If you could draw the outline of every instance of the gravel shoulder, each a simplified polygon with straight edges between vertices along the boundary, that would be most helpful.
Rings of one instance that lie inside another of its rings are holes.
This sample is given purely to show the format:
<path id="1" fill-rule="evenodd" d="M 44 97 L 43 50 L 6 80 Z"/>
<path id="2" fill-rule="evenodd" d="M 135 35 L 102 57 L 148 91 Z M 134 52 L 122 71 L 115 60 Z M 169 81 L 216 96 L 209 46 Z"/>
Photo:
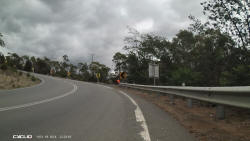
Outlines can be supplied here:
<path id="1" fill-rule="evenodd" d="M 186 100 L 184 98 L 178 97 L 175 98 L 175 103 L 171 104 L 168 96 L 154 93 L 143 92 L 138 90 L 130 89 L 123 88 L 115 86 L 115 88 L 123 90 L 123 91 L 137 96 L 143 98 L 159 107 L 168 113 L 180 123 L 184 127 L 200 141 L 250 141 L 250 110 L 248 109 L 235 108 L 231 107 L 226 107 L 226 118 L 223 120 L 217 120 L 215 117 L 215 105 L 210 104 L 208 103 L 195 101 L 192 108 L 188 108 Z"/>

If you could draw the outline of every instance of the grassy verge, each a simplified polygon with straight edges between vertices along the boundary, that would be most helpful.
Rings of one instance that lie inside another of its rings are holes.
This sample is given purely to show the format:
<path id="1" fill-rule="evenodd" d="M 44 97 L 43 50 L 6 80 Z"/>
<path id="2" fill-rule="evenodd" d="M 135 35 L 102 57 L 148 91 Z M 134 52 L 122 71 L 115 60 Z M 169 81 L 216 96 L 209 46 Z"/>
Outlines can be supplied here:
<path id="1" fill-rule="evenodd" d="M 7 70 L 0 70 L 0 90 L 6 90 L 18 88 L 27 87 L 34 85 L 35 85 L 41 82 L 39 79 L 33 76 L 28 73 L 24 73 L 9 69 Z"/>
<path id="2" fill-rule="evenodd" d="M 187 107 L 187 103 L 185 99 L 180 97 L 175 99 L 175 104 L 170 104 L 170 100 L 168 96 L 163 95 L 154 93 L 146 93 L 138 90 L 121 88 L 117 87 L 117 88 L 122 90 L 128 93 L 137 95 L 147 100 L 148 101 L 153 103 L 165 111 L 169 113 L 183 126 L 200 141 L 250 141 L 250 109 L 245 109 L 230 107 L 226 107 L 226 119 L 222 120 L 217 120 L 215 117 L 215 107 L 212 105 L 204 102 L 200 102 L 196 101 L 191 109 Z"/>

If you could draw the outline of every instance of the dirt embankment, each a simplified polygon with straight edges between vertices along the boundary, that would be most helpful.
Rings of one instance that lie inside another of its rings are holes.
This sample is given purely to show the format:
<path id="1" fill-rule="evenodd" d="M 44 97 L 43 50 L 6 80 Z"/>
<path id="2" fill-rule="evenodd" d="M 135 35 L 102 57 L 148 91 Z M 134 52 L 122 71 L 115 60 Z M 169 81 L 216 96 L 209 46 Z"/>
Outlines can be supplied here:
<path id="1" fill-rule="evenodd" d="M 14 89 L 17 88 L 26 87 L 34 85 L 40 83 L 41 81 L 28 73 L 26 74 L 27 73 L 18 72 L 10 70 L 5 70 L 7 71 L 0 70 L 0 90 Z"/>
<path id="2" fill-rule="evenodd" d="M 167 112 L 171 114 L 174 118 L 178 120 L 182 126 L 183 126 L 191 133 L 200 141 L 250 141 L 250 110 L 230 107 L 226 107 L 226 118 L 223 120 L 217 120 L 215 117 L 215 109 L 214 105 L 208 103 L 195 101 L 191 109 L 187 107 L 187 102 L 183 97 L 176 98 L 174 104 L 171 104 L 169 97 L 164 95 L 153 93 L 147 93 L 140 91 L 131 89 L 119 88 L 131 94 L 134 94 L 144 98 L 149 101 L 153 103 Z"/>

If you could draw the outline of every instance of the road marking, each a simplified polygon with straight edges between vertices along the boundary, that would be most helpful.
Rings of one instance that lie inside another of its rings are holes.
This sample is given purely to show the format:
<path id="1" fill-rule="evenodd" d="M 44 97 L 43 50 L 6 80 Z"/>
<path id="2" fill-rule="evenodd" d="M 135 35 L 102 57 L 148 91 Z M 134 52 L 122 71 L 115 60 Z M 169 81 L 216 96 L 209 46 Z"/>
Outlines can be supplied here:
<path id="1" fill-rule="evenodd" d="M 141 110 L 139 106 L 129 95 L 122 91 L 118 91 L 121 93 L 126 96 L 126 97 L 130 99 L 130 100 L 136 107 L 135 111 L 136 121 L 141 123 L 141 125 L 143 129 L 140 133 L 140 134 L 144 140 L 145 141 L 151 141 L 150 135 L 148 129 L 146 122 L 146 121 Z"/>
<path id="2" fill-rule="evenodd" d="M 13 106 L 0 108 L 0 112 L 4 111 L 17 109 L 22 108 L 24 108 L 40 104 L 49 102 L 65 97 L 74 93 L 77 91 L 77 86 L 75 84 L 69 83 L 71 84 L 75 87 L 70 91 L 62 95 L 47 99 L 39 101 L 37 101 L 25 104 Z"/>
<path id="3" fill-rule="evenodd" d="M 97 84 L 105 88 L 112 89 L 113 89 L 113 88 L 103 85 Z"/>

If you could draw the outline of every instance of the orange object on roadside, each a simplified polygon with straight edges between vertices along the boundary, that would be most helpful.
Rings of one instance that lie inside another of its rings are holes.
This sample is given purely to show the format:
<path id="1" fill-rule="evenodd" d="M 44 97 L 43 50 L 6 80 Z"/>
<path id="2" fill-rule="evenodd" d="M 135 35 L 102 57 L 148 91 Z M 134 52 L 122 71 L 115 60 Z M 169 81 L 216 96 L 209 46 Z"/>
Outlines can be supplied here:
<path id="1" fill-rule="evenodd" d="M 118 84 L 120 84 L 120 80 L 118 78 L 117 83 Z"/>

